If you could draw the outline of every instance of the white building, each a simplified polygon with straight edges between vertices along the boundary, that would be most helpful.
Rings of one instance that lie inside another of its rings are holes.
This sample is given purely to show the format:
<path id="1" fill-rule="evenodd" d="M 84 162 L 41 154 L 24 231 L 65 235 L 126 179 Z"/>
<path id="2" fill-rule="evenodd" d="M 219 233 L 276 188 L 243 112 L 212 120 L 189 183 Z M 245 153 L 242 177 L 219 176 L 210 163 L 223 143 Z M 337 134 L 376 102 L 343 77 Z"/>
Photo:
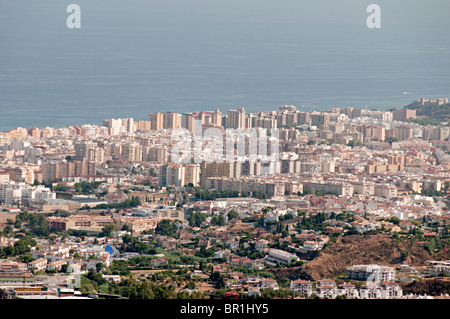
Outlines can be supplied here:
<path id="1" fill-rule="evenodd" d="M 334 280 L 326 279 L 322 279 L 324 280 L 319 280 L 316 285 L 316 289 L 315 292 L 318 297 L 323 298 L 329 298 L 333 299 L 337 297 L 337 289 L 336 284 Z"/>
<path id="2" fill-rule="evenodd" d="M 377 281 L 384 281 L 391 282 L 395 280 L 395 272 L 394 268 L 386 266 L 382 266 L 374 264 L 369 265 L 354 265 L 348 268 L 347 269 L 347 278 L 355 280 L 363 280 L 367 281 L 368 280 L 376 282 Z"/>
<path id="3" fill-rule="evenodd" d="M 269 253 L 268 254 L 265 258 L 265 260 L 271 263 L 291 264 L 292 260 L 298 261 L 300 260 L 297 255 L 281 250 L 277 249 L 269 249 Z"/>
<path id="4" fill-rule="evenodd" d="M 0 184 L 0 201 L 1 201 L 8 205 L 17 204 L 22 204 L 40 203 L 45 200 L 56 199 L 56 193 L 52 192 L 49 188 L 47 188 L 42 185 L 33 186 L 25 183 L 20 183 L 10 182 L 6 184 Z"/>
<path id="5" fill-rule="evenodd" d="M 295 280 L 290 282 L 290 289 L 293 290 L 302 296 L 309 296 L 313 294 L 313 285 L 311 281 L 307 280 Z"/>

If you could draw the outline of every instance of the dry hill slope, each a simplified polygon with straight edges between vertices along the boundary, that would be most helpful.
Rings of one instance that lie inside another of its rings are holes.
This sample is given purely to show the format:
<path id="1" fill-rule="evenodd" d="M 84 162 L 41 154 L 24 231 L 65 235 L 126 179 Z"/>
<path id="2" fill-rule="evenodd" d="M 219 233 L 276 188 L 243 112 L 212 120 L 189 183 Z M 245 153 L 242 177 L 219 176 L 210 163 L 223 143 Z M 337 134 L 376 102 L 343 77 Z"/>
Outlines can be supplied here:
<path id="1" fill-rule="evenodd" d="M 277 278 L 288 277 L 292 279 L 300 278 L 316 280 L 345 272 L 346 268 L 355 264 L 376 264 L 390 266 L 394 267 L 401 264 L 418 265 L 423 265 L 423 262 L 433 259 L 429 253 L 424 248 L 424 242 L 405 240 L 398 242 L 392 240 L 390 235 L 382 234 L 376 234 L 372 235 L 352 235 L 340 237 L 336 243 L 333 243 L 323 249 L 313 260 L 306 263 L 301 267 L 284 269 L 273 272 Z M 408 252 L 402 257 L 402 251 Z"/>

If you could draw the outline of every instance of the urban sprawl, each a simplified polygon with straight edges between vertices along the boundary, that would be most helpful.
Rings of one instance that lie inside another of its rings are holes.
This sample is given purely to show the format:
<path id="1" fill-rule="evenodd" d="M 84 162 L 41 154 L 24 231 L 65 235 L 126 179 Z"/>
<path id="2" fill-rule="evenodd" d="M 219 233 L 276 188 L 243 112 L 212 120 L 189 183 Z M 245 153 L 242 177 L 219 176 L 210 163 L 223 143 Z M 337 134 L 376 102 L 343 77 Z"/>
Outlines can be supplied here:
<path id="1" fill-rule="evenodd" d="M 18 128 L 0 134 L 0 296 L 7 299 L 74 298 L 184 299 L 317 298 L 391 299 L 449 298 L 445 291 L 415 290 L 414 282 L 440 280 L 449 289 L 450 260 L 446 258 L 449 241 L 450 127 L 448 121 L 433 125 L 417 122 L 416 110 L 404 108 L 386 111 L 352 108 L 332 108 L 326 111 L 302 111 L 292 105 L 283 105 L 272 112 L 249 113 L 242 107 L 222 113 L 219 109 L 194 113 L 159 112 L 149 114 L 148 121 L 129 118 L 107 119 L 100 125 L 85 124 L 56 128 Z M 448 103 L 447 99 L 430 100 L 420 99 L 415 103 Z"/>

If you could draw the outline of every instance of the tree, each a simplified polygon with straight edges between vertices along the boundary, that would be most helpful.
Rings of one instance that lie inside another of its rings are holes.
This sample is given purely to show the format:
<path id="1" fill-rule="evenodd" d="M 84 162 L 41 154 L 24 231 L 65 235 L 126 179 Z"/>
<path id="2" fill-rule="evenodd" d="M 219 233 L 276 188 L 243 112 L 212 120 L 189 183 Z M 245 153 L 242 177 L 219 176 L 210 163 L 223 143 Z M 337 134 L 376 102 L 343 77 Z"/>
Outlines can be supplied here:
<path id="1" fill-rule="evenodd" d="M 69 267 L 69 264 L 65 264 L 61 266 L 61 268 L 60 272 L 62 273 L 66 273 L 69 271 L 67 271 Z"/>
<path id="2" fill-rule="evenodd" d="M 36 246 L 36 241 L 30 237 L 25 237 L 20 239 L 14 243 L 14 247 L 16 251 L 17 254 L 20 255 L 28 253 L 31 251 L 31 247 Z"/>
<path id="3" fill-rule="evenodd" d="M 103 228 L 101 234 L 101 236 L 105 236 L 106 237 L 111 238 L 112 234 L 116 231 L 116 225 L 113 223 L 107 223 Z"/>
<path id="4" fill-rule="evenodd" d="M 213 272 L 210 276 L 211 281 L 216 282 L 216 287 L 217 289 L 221 289 L 225 288 L 226 285 L 225 280 L 223 276 L 220 272 Z"/>
<path id="5" fill-rule="evenodd" d="M 34 258 L 28 253 L 21 255 L 17 258 L 18 260 L 19 261 L 24 263 L 28 263 L 34 260 Z"/>
<path id="6" fill-rule="evenodd" d="M 195 227 L 200 227 L 201 224 L 205 221 L 206 221 L 206 214 L 197 212 L 192 212 L 190 217 L 189 220 L 189 225 Z"/>
<path id="7" fill-rule="evenodd" d="M 58 192 L 65 192 L 67 191 L 67 187 L 64 184 L 60 183 L 54 187 L 53 190 L 53 191 Z"/>
<path id="8" fill-rule="evenodd" d="M 229 220 L 231 220 L 235 218 L 238 218 L 239 215 L 237 211 L 232 209 L 232 210 L 229 211 L 227 215 Z"/>
<path id="9" fill-rule="evenodd" d="M 156 234 L 160 234 L 166 236 L 174 237 L 176 235 L 177 231 L 174 221 L 168 219 L 164 219 L 159 222 L 158 223 L 156 228 L 155 231 Z"/>
<path id="10" fill-rule="evenodd" d="M 11 225 L 7 225 L 3 230 L 4 233 L 6 234 L 10 234 L 13 230 L 12 226 Z"/>
<path id="11" fill-rule="evenodd" d="M 96 264 L 96 268 L 97 272 L 100 272 L 104 267 L 105 269 L 105 264 L 101 263 L 103 262 L 99 262 Z"/>
<path id="12" fill-rule="evenodd" d="M 217 226 L 223 226 L 225 224 L 225 220 L 223 215 L 214 215 L 211 220 L 211 224 Z"/>

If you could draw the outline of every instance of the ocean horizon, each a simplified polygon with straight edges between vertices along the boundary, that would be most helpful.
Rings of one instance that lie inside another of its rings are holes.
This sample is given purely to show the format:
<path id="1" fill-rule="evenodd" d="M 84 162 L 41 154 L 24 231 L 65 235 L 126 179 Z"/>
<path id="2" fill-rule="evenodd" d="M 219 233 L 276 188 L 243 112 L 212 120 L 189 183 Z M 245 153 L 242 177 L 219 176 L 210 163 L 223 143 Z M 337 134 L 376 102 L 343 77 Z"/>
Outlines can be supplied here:
<path id="1" fill-rule="evenodd" d="M 419 98 L 450 98 L 450 22 L 446 15 L 450 10 L 450 1 L 377 1 L 381 9 L 381 29 L 369 29 L 366 24 L 368 3 L 355 0 L 332 1 L 256 0 L 237 1 L 175 0 L 138 1 L 100 0 L 94 2 L 85 0 L 75 1 L 81 7 L 81 29 L 68 29 L 66 23 L 68 1 L 53 0 L 33 1 L 8 1 L 0 0 L 0 133 L 19 127 L 62 127 L 70 125 L 96 124 L 101 125 L 104 119 L 130 117 L 136 120 L 147 120 L 150 113 L 170 111 L 183 113 L 219 109 L 224 113 L 241 106 L 251 113 L 278 109 L 280 105 L 295 105 L 300 111 L 325 110 L 335 107 L 349 107 L 385 110 L 392 108 L 401 108 Z"/>

